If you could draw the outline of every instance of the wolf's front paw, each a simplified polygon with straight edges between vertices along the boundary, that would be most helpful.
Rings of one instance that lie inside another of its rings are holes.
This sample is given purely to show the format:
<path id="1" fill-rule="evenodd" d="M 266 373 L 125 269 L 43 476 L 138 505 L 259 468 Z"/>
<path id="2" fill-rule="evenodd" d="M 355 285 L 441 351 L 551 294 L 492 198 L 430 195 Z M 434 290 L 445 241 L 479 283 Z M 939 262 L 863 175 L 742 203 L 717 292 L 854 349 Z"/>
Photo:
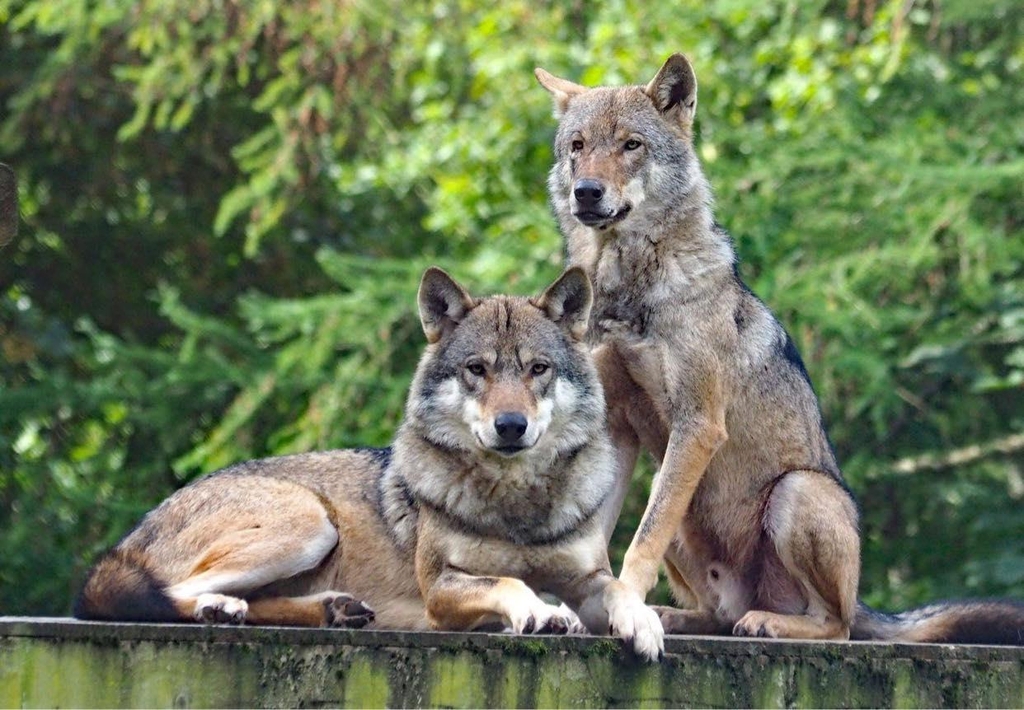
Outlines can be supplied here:
<path id="1" fill-rule="evenodd" d="M 198 596 L 193 614 L 196 620 L 211 624 L 216 623 L 243 624 L 248 612 L 248 603 L 242 599 L 214 593 L 205 593 Z"/>
<path id="2" fill-rule="evenodd" d="M 659 660 L 664 651 L 664 630 L 658 614 L 643 602 L 639 596 L 629 592 L 625 592 L 615 596 L 608 609 L 609 628 L 610 634 L 623 638 L 627 643 L 631 643 L 635 653 L 646 660 L 651 661 Z"/>
<path id="3" fill-rule="evenodd" d="M 579 621 L 575 614 L 567 607 L 557 607 L 539 600 L 535 603 L 515 609 L 509 616 L 508 624 L 513 632 L 519 634 L 552 634 L 563 635 L 568 633 Z"/>
<path id="4" fill-rule="evenodd" d="M 573 635 L 587 634 L 588 630 L 579 617 L 567 604 L 563 603 L 558 607 L 560 612 L 570 620 L 570 624 L 567 633 Z"/>
<path id="5" fill-rule="evenodd" d="M 325 612 L 325 621 L 327 626 L 346 628 L 361 628 L 375 620 L 375 611 L 363 602 L 357 600 L 351 595 L 338 592 L 325 597 L 323 601 Z"/>

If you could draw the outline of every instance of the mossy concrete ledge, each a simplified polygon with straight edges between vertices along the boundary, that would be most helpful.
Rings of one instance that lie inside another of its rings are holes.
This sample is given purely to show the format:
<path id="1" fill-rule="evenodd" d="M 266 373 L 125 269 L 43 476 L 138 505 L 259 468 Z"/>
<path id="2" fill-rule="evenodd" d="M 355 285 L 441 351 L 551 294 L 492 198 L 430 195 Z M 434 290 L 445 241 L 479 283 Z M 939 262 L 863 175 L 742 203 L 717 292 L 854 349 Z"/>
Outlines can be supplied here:
<path id="1" fill-rule="evenodd" d="M 1024 649 L 976 646 L 809 642 L 671 637 L 663 663 L 641 664 L 612 639 L 597 637 L 516 637 L 501 634 L 376 632 L 346 630 L 89 623 L 71 620 L 0 617 L 0 707 L 619 707 L 1024 707 Z"/>

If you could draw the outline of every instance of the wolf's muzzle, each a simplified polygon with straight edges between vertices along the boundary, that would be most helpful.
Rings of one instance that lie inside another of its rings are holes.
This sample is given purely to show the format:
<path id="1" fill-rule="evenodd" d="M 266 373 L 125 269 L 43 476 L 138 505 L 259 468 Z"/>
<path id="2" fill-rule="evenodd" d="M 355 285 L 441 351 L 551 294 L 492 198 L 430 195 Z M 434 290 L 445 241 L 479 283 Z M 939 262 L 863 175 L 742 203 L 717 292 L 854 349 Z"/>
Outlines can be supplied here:
<path id="1" fill-rule="evenodd" d="M 605 189 L 601 182 L 593 179 L 584 178 L 576 181 L 573 190 L 573 195 L 581 212 L 596 212 L 605 193 Z"/>
<path id="2" fill-rule="evenodd" d="M 494 424 L 495 430 L 501 443 L 506 447 L 517 445 L 520 440 L 525 433 L 528 427 L 528 420 L 522 413 L 516 412 L 502 412 L 495 417 Z"/>
<path id="3" fill-rule="evenodd" d="M 574 183 L 572 191 L 572 213 L 574 217 L 587 227 L 604 228 L 623 219 L 630 211 L 632 206 L 627 203 L 617 210 L 606 204 L 607 189 L 603 182 L 594 178 L 581 178 Z"/>
<path id="4" fill-rule="evenodd" d="M 586 226 L 601 229 L 605 229 L 611 225 L 621 221 L 630 213 L 632 206 L 626 203 L 621 209 L 616 212 L 605 213 L 579 210 L 572 213 L 577 220 Z"/>

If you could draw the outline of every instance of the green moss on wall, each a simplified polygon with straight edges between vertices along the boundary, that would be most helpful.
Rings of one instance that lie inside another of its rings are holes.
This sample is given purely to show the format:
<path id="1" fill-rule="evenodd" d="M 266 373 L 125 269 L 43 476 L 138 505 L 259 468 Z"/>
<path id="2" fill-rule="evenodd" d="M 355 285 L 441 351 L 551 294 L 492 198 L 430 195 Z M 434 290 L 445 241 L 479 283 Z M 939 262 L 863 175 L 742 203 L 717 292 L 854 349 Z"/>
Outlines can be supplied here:
<path id="1" fill-rule="evenodd" d="M 370 632 L 124 624 L 108 625 L 66 621 L 0 619 L 0 706 L 159 707 L 288 706 L 383 707 L 716 707 L 1024 707 L 1024 649 L 950 646 L 780 642 L 731 639 L 669 639 L 663 663 L 640 663 L 614 639 L 582 637 L 513 637 L 506 635 Z"/>

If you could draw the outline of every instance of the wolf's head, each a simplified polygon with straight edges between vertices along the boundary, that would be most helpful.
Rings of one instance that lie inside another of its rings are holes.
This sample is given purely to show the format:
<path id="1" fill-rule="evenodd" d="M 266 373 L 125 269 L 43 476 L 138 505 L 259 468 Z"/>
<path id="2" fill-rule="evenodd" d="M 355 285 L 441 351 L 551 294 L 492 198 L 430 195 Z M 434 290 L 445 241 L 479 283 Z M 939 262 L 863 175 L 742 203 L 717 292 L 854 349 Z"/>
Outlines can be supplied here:
<path id="1" fill-rule="evenodd" d="M 534 71 L 540 83 L 552 94 L 559 125 L 554 146 L 556 161 L 549 178 L 550 199 L 566 233 L 577 223 L 602 231 L 619 224 L 628 229 L 643 229 L 646 222 L 665 220 L 665 216 L 680 209 L 679 201 L 694 193 L 696 186 L 705 184 L 691 143 L 691 130 L 696 108 L 697 84 L 691 64 L 680 53 L 670 57 L 652 81 L 644 86 L 588 88 L 554 76 L 539 68 Z M 707 199 L 701 190 L 698 199 Z"/>
<path id="2" fill-rule="evenodd" d="M 599 381 L 583 340 L 592 300 L 590 282 L 581 269 L 569 269 L 538 298 L 502 296 L 475 299 L 442 270 L 433 267 L 424 274 L 418 296 L 420 317 L 429 345 L 420 362 L 410 394 L 406 423 L 415 427 L 420 435 L 438 445 L 452 450 L 477 452 L 498 458 L 516 458 L 543 451 L 557 456 L 584 445 L 603 421 L 604 403 Z"/>

